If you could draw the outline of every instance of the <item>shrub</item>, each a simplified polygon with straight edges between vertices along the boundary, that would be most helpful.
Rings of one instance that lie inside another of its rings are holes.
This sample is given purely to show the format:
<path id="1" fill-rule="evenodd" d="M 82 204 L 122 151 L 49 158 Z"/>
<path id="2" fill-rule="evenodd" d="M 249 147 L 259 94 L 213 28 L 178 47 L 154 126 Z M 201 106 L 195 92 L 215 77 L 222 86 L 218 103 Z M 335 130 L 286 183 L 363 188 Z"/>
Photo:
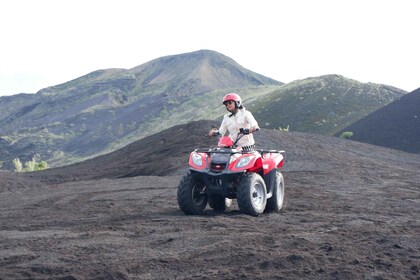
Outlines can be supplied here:
<path id="1" fill-rule="evenodd" d="M 12 160 L 15 172 L 22 172 L 23 168 L 22 164 L 19 158 L 16 158 Z"/>
<path id="2" fill-rule="evenodd" d="M 345 131 L 347 132 L 343 132 L 340 136 L 340 138 L 347 139 L 348 139 L 353 136 L 353 132 L 349 131 Z"/>
<path id="3" fill-rule="evenodd" d="M 36 162 L 34 158 L 32 160 L 25 163 L 25 167 L 23 171 L 26 172 L 30 172 L 35 171 Z"/>
<path id="4" fill-rule="evenodd" d="M 38 171 L 43 170 L 48 168 L 48 166 L 47 162 L 43 161 L 42 161 L 38 163 L 37 163 L 35 167 L 35 171 Z"/>
<path id="5" fill-rule="evenodd" d="M 289 131 L 290 126 L 288 124 L 287 127 L 284 128 L 280 127 L 279 128 L 280 131 Z"/>
<path id="6" fill-rule="evenodd" d="M 23 168 L 22 164 L 19 158 L 15 158 L 13 161 L 14 169 L 15 167 L 15 172 L 30 172 L 43 170 L 48 168 L 48 165 L 46 161 L 36 162 L 35 156 L 32 160 L 25 163 L 25 168 Z"/>

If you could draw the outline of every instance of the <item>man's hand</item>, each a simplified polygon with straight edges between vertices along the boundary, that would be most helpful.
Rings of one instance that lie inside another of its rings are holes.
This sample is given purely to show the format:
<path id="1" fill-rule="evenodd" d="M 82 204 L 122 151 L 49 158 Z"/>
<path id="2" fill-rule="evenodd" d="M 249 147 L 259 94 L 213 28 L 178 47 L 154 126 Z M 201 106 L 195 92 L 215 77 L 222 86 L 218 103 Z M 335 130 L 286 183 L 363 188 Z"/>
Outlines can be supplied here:
<path id="1" fill-rule="evenodd" d="M 218 129 L 214 128 L 212 128 L 209 133 L 209 137 L 215 136 L 213 135 L 218 133 Z"/>

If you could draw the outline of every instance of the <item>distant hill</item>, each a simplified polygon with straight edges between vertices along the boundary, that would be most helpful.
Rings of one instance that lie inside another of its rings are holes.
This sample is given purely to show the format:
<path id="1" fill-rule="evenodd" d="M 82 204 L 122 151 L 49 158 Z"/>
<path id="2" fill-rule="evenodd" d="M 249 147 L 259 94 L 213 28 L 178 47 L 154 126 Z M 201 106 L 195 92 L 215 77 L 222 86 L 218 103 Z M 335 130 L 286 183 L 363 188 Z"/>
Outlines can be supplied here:
<path id="1" fill-rule="evenodd" d="M 336 75 L 329 75 L 305 79 L 284 84 L 246 69 L 230 58 L 214 51 L 202 50 L 194 52 L 161 57 L 131 69 L 113 69 L 99 70 L 65 83 L 40 90 L 37 94 L 20 94 L 12 96 L 0 97 L 0 161 L 3 161 L 3 169 L 12 170 L 12 159 L 19 157 L 23 163 L 35 157 L 48 162 L 50 166 L 55 167 L 89 159 L 121 148 L 133 142 L 171 127 L 197 120 L 208 119 L 219 120 L 226 111 L 221 102 L 221 98 L 228 92 L 235 91 L 241 95 L 247 108 L 253 112 L 261 127 L 272 129 L 286 128 L 289 124 L 291 130 L 332 135 L 341 129 L 404 95 L 406 92 L 390 86 L 371 84 L 365 84 Z"/>
<path id="2" fill-rule="evenodd" d="M 369 83 L 363 83 L 337 75 L 324 75 L 326 76 L 314 77 L 295 81 L 278 88 L 269 94 L 255 101 L 250 108 L 263 127 L 276 129 L 289 127 L 294 131 L 308 132 L 326 135 L 333 135 L 338 131 L 376 110 L 403 96 L 406 92 L 391 86 Z"/>
<path id="3" fill-rule="evenodd" d="M 420 153 L 420 88 L 403 96 L 397 100 L 382 108 L 364 117 L 360 120 L 352 124 L 335 134 L 338 136 L 345 131 L 353 132 L 352 140 L 363 142 L 413 153 Z"/>

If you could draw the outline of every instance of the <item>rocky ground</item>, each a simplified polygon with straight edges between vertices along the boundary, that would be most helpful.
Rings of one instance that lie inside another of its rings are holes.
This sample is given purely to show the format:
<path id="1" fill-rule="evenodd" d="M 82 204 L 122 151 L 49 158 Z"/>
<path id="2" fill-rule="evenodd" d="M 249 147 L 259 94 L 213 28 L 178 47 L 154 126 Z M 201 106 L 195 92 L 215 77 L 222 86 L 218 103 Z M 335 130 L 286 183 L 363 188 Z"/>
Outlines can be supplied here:
<path id="1" fill-rule="evenodd" d="M 420 279 L 420 156 L 343 139 L 298 133 L 263 130 L 255 136 L 260 147 L 286 150 L 286 162 L 283 172 L 286 184 L 285 206 L 282 212 L 253 217 L 242 214 L 234 203 L 229 211 L 219 213 L 207 208 L 202 216 L 187 216 L 179 210 L 176 199 L 177 184 L 186 169 L 188 151 L 195 147 L 214 144 L 215 140 L 205 137 L 211 122 L 199 122 L 179 127 L 133 144 L 127 148 L 101 158 L 63 168 L 22 175 L 0 172 L 0 279 Z"/>

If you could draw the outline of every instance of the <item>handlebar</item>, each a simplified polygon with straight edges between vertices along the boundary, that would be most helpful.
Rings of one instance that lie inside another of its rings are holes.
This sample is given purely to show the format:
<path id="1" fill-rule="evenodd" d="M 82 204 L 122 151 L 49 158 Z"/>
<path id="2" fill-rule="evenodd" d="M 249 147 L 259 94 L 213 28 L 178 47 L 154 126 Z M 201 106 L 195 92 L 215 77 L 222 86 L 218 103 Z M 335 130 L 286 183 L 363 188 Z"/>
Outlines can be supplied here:
<path id="1" fill-rule="evenodd" d="M 254 133 L 248 128 L 240 128 L 235 141 L 232 146 L 235 147 L 236 147 L 237 143 L 243 136 L 248 135 L 251 133 Z M 209 136 L 212 137 L 220 137 L 223 135 L 216 129 L 214 128 L 210 131 Z M 257 128 L 254 132 L 258 131 L 261 129 Z"/>
<path id="2" fill-rule="evenodd" d="M 247 128 L 240 128 L 239 133 L 242 134 L 246 135 L 249 134 L 254 133 L 252 132 L 251 131 L 251 130 Z M 256 132 L 260 130 L 259 128 L 255 128 L 257 129 L 253 132 Z"/>
<path id="3" fill-rule="evenodd" d="M 244 134 L 245 135 L 250 134 L 250 130 L 247 128 L 240 128 L 239 132 L 240 134 Z"/>
<path id="4" fill-rule="evenodd" d="M 241 135 L 247 135 L 253 133 L 250 129 L 246 128 L 240 128 L 239 131 L 238 136 Z M 215 137 L 219 137 L 222 136 L 218 130 L 214 131 L 211 135 L 211 136 Z M 254 132 L 256 132 L 260 130 L 258 127 Z"/>

